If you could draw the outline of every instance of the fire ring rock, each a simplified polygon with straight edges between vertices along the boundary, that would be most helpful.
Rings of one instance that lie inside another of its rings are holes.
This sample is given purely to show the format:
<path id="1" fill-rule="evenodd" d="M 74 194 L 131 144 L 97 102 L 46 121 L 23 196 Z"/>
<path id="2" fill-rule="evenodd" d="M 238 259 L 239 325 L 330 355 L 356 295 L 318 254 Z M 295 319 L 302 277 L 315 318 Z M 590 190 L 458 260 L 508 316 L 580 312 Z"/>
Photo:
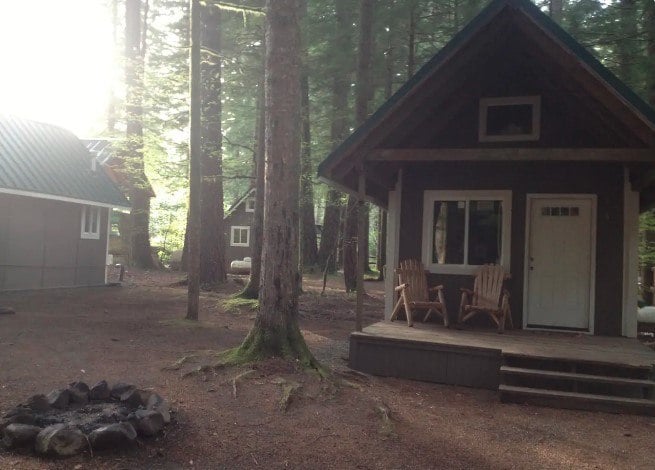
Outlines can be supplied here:
<path id="1" fill-rule="evenodd" d="M 37 436 L 41 430 L 41 427 L 26 424 L 12 423 L 7 426 L 4 430 L 3 443 L 6 447 L 11 449 L 20 447 L 31 446 L 33 445 Z"/>
<path id="2" fill-rule="evenodd" d="M 78 454 L 87 447 L 87 440 L 85 435 L 77 428 L 63 424 L 58 424 L 47 427 L 40 431 L 36 438 L 35 449 L 37 453 L 64 457 Z"/>
<path id="3" fill-rule="evenodd" d="M 91 445 L 94 449 L 100 450 L 119 447 L 124 447 L 133 443 L 136 439 L 137 433 L 132 425 L 127 422 L 122 422 L 120 423 L 110 424 L 99 428 L 91 432 L 88 437 Z"/>

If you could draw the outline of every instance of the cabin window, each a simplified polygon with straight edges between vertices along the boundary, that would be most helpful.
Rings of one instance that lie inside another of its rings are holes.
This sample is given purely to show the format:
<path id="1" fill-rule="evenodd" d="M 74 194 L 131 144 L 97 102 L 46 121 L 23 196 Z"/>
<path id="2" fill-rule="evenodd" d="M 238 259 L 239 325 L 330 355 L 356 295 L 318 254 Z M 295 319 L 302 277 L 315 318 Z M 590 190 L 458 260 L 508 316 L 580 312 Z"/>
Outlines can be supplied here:
<path id="1" fill-rule="evenodd" d="M 101 208 L 96 206 L 90 206 L 86 205 L 82 206 L 81 217 L 81 238 L 86 239 L 100 239 L 100 214 Z"/>
<path id="2" fill-rule="evenodd" d="M 231 246 L 235 246 L 248 247 L 249 243 L 250 227 L 248 226 L 231 226 Z"/>
<path id="3" fill-rule="evenodd" d="M 509 270 L 511 191 L 426 191 L 424 201 L 423 254 L 423 262 L 432 272 L 448 274 L 463 274 L 472 273 L 479 266 L 485 264 L 500 264 Z"/>
<path id="4" fill-rule="evenodd" d="M 246 200 L 246 206 L 245 211 L 248 212 L 254 212 L 255 210 L 255 198 L 253 197 L 251 197 Z"/>
<path id="5" fill-rule="evenodd" d="M 539 96 L 523 96 L 521 97 L 484 98 L 480 99 L 479 119 L 479 142 L 532 141 L 539 140 L 540 133 L 541 100 Z"/>

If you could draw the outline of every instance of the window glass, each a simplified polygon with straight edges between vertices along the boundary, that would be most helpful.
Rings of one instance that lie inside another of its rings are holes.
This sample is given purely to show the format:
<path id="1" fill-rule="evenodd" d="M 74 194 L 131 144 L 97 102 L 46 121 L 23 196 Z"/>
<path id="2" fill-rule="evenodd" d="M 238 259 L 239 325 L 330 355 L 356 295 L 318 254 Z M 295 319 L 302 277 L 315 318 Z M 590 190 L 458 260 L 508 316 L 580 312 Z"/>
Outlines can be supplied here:
<path id="1" fill-rule="evenodd" d="M 434 201 L 432 256 L 432 263 L 439 264 L 464 264 L 465 227 L 466 201 Z"/>
<path id="2" fill-rule="evenodd" d="M 498 201 L 487 200 L 481 201 L 471 200 L 469 203 L 469 227 L 468 250 L 468 265 L 479 265 L 492 263 L 496 264 L 500 263 L 501 255 L 502 233 L 502 203 Z"/>

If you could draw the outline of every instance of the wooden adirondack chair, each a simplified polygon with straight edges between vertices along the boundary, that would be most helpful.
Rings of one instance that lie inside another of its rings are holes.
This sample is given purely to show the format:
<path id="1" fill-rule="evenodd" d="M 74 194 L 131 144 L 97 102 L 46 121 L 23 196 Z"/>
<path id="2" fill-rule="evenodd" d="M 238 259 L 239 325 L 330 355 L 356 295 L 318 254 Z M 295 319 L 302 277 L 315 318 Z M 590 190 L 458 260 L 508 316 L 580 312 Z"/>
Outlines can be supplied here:
<path id="1" fill-rule="evenodd" d="M 401 308 L 405 310 L 408 326 L 413 326 L 413 314 L 415 310 L 428 310 L 422 321 L 427 321 L 431 314 L 435 313 L 441 316 L 445 327 L 449 325 L 447 312 L 443 292 L 443 285 L 428 288 L 426 273 L 422 264 L 416 260 L 406 260 L 400 263 L 400 267 L 395 271 L 399 279 L 399 284 L 395 289 L 400 295 L 391 316 L 390 320 L 394 322 Z M 434 301 L 430 300 L 430 292 L 435 292 L 438 300 Z"/>
<path id="2" fill-rule="evenodd" d="M 503 288 L 504 280 L 510 278 L 509 274 L 505 273 L 503 267 L 498 265 L 485 265 L 480 268 L 476 274 L 473 290 L 461 288 L 462 294 L 458 319 L 458 323 L 463 323 L 479 313 L 487 314 L 498 326 L 498 332 L 501 333 L 505 330 L 505 324 L 508 323 L 510 328 L 513 328 L 511 313 L 509 303 L 509 292 Z"/>

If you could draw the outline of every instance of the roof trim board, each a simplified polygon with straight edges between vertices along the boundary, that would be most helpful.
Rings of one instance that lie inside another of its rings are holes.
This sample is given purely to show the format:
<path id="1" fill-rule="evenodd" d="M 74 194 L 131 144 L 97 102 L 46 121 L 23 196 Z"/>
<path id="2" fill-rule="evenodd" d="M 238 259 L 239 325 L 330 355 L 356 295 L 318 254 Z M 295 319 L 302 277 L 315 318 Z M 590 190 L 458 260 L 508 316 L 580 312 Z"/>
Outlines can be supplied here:
<path id="1" fill-rule="evenodd" d="M 102 203 L 94 201 L 79 199 L 68 197 L 49 194 L 4 188 L 0 188 L 0 194 L 6 194 L 30 197 L 41 199 L 60 201 L 100 207 L 114 208 L 120 210 L 129 211 L 132 209 L 127 206 L 121 206 L 113 204 Z"/>

